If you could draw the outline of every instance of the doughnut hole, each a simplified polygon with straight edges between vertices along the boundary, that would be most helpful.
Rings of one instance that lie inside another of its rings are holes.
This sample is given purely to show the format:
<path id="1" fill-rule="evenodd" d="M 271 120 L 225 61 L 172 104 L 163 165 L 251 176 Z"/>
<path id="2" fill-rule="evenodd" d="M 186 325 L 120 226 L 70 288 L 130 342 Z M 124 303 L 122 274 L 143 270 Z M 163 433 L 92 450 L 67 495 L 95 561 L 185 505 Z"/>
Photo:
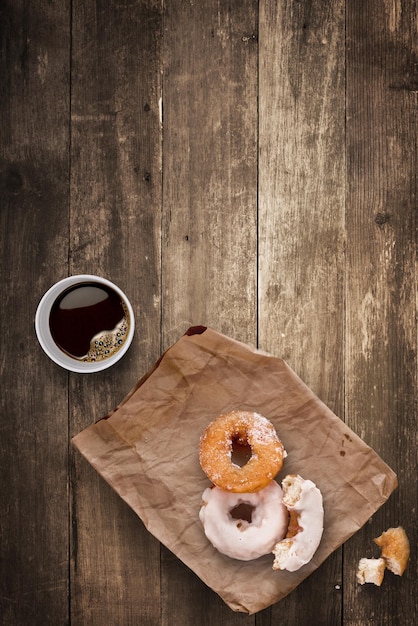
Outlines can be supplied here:
<path id="1" fill-rule="evenodd" d="M 252 521 L 252 514 L 255 508 L 255 506 L 245 502 L 241 502 L 229 511 L 229 515 L 234 519 L 238 521 L 237 526 L 239 529 L 242 525 L 242 521 L 246 522 L 250 524 Z"/>
<path id="2" fill-rule="evenodd" d="M 244 467 L 252 457 L 252 449 L 247 439 L 238 433 L 231 438 L 231 463 L 239 467 Z"/>

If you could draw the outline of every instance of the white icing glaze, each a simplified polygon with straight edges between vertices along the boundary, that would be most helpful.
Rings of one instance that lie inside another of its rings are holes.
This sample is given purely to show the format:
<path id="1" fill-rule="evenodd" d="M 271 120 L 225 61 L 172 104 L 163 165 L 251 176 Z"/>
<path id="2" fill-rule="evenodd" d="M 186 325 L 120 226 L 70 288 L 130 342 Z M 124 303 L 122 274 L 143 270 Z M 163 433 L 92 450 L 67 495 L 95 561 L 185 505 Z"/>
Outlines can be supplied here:
<path id="1" fill-rule="evenodd" d="M 296 571 L 311 560 L 318 547 L 322 537 L 324 513 L 322 495 L 320 491 L 312 481 L 303 479 L 300 475 L 288 476 L 282 481 L 283 493 L 283 502 L 289 511 L 294 511 L 298 516 L 298 525 L 300 529 L 295 536 L 283 539 L 275 545 L 273 552 L 275 557 L 273 569 Z"/>
<path id="2" fill-rule="evenodd" d="M 267 486 L 258 492 L 250 493 L 238 493 L 226 492 L 218 487 L 208 488 L 204 491 L 199 516 L 208 539 L 217 550 L 229 557 L 245 561 L 255 559 L 263 555 L 271 553 L 274 546 L 286 533 L 288 524 L 288 514 L 286 508 L 282 503 L 282 489 L 273 479 Z M 229 513 L 240 504 L 247 504 L 254 507 L 252 513 L 251 522 L 234 519 Z"/>

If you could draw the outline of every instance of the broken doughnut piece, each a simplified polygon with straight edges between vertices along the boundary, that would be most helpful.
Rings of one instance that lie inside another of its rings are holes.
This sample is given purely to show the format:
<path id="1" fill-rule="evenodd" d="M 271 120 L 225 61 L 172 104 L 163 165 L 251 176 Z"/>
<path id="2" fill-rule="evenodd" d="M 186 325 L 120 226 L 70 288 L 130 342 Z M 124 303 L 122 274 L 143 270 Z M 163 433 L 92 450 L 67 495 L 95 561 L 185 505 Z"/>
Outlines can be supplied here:
<path id="1" fill-rule="evenodd" d="M 283 503 L 289 511 L 290 521 L 287 536 L 276 544 L 273 550 L 274 559 L 273 570 L 279 570 L 296 571 L 311 560 L 318 547 L 322 537 L 324 515 L 322 495 L 320 491 L 311 480 L 304 479 L 299 475 L 289 475 L 282 481 L 283 497 Z"/>
<path id="2" fill-rule="evenodd" d="M 386 566 L 385 560 L 382 558 L 361 558 L 358 567 L 356 575 L 357 581 L 362 585 L 366 583 L 372 583 L 380 587 L 382 583 Z"/>
<path id="3" fill-rule="evenodd" d="M 399 526 L 400 527 L 390 528 L 379 536 L 373 540 L 381 549 L 381 555 L 379 559 L 367 558 L 360 559 L 356 575 L 357 580 L 360 584 L 371 583 L 380 586 L 383 580 L 385 568 L 397 575 L 402 576 L 406 568 L 410 554 L 409 540 L 403 527 Z"/>
<path id="4" fill-rule="evenodd" d="M 400 526 L 395 528 L 390 528 L 386 531 L 382 533 L 379 537 L 374 539 L 374 541 L 381 549 L 381 557 L 385 560 L 386 566 L 390 571 L 397 575 L 402 576 L 406 568 L 410 554 L 409 540 L 403 527 Z"/>

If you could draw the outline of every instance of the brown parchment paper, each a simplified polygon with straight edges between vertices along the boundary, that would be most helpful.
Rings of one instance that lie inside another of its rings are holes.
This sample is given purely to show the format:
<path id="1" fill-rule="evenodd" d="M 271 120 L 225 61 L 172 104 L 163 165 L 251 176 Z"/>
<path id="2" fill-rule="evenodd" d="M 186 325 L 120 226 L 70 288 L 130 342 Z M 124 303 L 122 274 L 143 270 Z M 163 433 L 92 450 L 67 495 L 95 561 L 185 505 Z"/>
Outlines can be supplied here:
<path id="1" fill-rule="evenodd" d="M 114 411 L 73 438 L 73 443 L 80 452 L 140 517 L 149 531 L 190 568 L 234 610 L 255 613 L 280 600 L 309 575 L 339 546 L 360 528 L 387 499 L 397 485 L 396 474 L 306 386 L 283 360 L 257 350 L 204 327 L 191 329 L 168 350 Z M 214 549 L 205 537 L 198 515 L 203 490 L 210 484 L 200 468 L 198 457 L 199 438 L 206 425 L 219 414 L 235 408 L 259 411 L 273 422 L 288 454 L 280 474 L 275 478 L 279 482 L 288 473 L 297 473 L 314 481 L 323 493 L 325 515 L 323 539 L 312 561 L 298 571 L 292 573 L 272 570 L 273 557 L 269 555 L 251 562 L 242 562 L 223 556 Z"/>

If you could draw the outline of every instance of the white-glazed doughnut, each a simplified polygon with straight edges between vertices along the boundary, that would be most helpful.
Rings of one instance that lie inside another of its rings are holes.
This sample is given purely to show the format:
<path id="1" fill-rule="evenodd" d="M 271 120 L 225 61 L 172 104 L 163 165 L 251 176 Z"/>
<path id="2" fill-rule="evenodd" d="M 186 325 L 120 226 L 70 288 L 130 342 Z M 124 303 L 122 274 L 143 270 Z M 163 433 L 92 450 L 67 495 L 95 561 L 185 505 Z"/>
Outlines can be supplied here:
<path id="1" fill-rule="evenodd" d="M 273 549 L 274 558 L 273 569 L 278 570 L 296 571 L 311 560 L 318 547 L 322 537 L 324 513 L 322 495 L 320 491 L 312 481 L 303 479 L 300 475 L 289 475 L 282 481 L 283 497 L 283 502 L 290 514 L 289 530 L 285 538 L 278 542 Z"/>
<path id="2" fill-rule="evenodd" d="M 202 504 L 199 515 L 207 538 L 218 551 L 232 558 L 244 561 L 251 560 L 270 553 L 277 542 L 286 535 L 288 524 L 288 513 L 286 508 L 282 503 L 282 489 L 273 479 L 264 489 L 251 493 L 237 493 L 227 492 L 216 486 L 205 490 L 202 497 Z M 238 506 L 245 510 L 245 514 L 241 518 Z M 247 515 L 250 509 L 252 514 Z"/>

